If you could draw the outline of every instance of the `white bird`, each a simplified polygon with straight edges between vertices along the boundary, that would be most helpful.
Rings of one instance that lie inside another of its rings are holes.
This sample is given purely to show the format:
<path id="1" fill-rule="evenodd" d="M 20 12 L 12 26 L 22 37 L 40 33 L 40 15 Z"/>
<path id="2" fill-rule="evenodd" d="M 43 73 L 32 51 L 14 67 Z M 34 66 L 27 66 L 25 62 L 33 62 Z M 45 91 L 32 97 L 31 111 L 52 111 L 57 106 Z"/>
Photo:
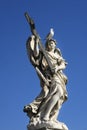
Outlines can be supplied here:
<path id="1" fill-rule="evenodd" d="M 50 31 L 46 37 L 46 41 L 47 40 L 53 39 L 52 38 L 54 35 L 54 31 L 52 27 L 50 30 Z"/>

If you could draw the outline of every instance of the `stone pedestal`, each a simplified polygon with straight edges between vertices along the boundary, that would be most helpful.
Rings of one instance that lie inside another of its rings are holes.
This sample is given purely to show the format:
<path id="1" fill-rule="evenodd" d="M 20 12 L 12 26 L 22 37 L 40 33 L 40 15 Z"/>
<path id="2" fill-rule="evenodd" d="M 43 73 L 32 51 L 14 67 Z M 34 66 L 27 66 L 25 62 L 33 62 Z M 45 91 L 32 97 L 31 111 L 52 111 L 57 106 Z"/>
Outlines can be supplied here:
<path id="1" fill-rule="evenodd" d="M 27 130 L 68 130 L 67 126 L 63 123 L 58 121 L 59 122 L 47 121 L 42 121 L 40 122 L 34 123 L 36 122 L 34 122 L 27 125 Z"/>
<path id="2" fill-rule="evenodd" d="M 37 130 L 62 130 L 60 129 L 54 129 L 43 127 L 44 128 L 36 129 Z M 61 129 L 64 130 L 66 129 Z M 28 130 L 30 130 L 29 128 Z M 35 130 L 34 128 L 33 130 Z"/>

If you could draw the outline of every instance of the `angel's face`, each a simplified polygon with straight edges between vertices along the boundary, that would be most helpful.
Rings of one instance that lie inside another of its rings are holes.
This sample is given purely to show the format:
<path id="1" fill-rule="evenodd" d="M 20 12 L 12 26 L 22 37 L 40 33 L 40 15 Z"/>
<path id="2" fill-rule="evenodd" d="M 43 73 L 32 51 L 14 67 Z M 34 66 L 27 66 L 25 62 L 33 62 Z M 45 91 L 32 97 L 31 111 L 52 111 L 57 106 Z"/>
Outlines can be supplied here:
<path id="1" fill-rule="evenodd" d="M 48 44 L 48 50 L 50 51 L 55 50 L 56 45 L 54 41 L 50 41 Z"/>

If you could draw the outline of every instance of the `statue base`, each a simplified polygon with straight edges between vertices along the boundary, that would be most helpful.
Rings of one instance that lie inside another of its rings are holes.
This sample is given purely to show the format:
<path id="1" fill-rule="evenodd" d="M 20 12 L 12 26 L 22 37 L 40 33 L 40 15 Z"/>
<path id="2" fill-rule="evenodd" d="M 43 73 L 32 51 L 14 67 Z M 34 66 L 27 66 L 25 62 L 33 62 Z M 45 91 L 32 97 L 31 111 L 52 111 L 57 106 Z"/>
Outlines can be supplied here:
<path id="1" fill-rule="evenodd" d="M 58 121 L 57 122 L 51 121 L 39 121 L 41 122 L 36 122 L 38 123 L 34 122 L 27 125 L 27 130 L 68 130 L 67 126 L 63 123 Z"/>

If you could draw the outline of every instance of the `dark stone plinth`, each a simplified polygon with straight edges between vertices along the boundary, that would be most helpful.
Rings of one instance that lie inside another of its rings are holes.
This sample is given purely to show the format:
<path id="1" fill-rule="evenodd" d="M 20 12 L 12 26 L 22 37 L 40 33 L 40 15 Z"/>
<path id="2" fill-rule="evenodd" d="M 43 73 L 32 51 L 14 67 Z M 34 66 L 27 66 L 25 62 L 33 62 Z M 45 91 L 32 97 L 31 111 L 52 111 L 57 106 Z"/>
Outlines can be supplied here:
<path id="1" fill-rule="evenodd" d="M 44 128 L 36 129 L 35 128 L 33 129 L 27 128 L 27 130 L 66 130 L 64 129 L 58 129 L 52 128 L 42 127 Z"/>
<path id="2" fill-rule="evenodd" d="M 55 130 L 57 129 L 53 129 L 44 127 L 40 129 L 37 130 Z"/>

